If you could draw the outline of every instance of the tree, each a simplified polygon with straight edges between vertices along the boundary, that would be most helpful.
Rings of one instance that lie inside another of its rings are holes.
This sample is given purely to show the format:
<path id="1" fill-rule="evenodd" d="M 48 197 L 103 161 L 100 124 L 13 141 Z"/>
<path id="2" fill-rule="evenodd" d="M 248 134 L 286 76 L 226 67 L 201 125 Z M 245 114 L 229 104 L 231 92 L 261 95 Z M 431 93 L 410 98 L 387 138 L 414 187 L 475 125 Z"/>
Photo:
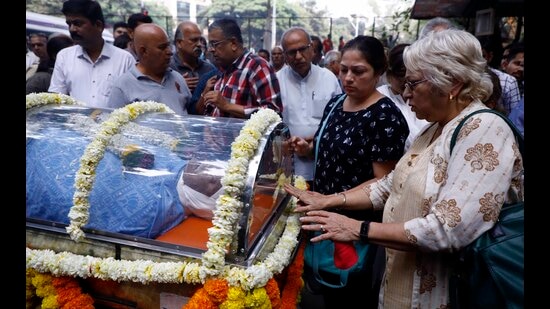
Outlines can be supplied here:
<path id="1" fill-rule="evenodd" d="M 274 0 L 213 0 L 211 6 L 197 13 L 199 25 L 205 29 L 213 20 L 225 17 L 233 18 L 240 24 L 245 47 L 257 49 L 265 47 L 264 40 L 266 36 L 266 31 L 271 31 L 271 6 Z M 277 0 L 276 7 L 277 14 L 276 23 L 276 40 L 275 44 L 279 44 L 280 39 L 284 31 L 290 27 L 297 26 L 303 27 L 311 34 L 315 34 L 328 33 L 328 26 L 322 22 L 323 19 L 328 20 L 325 16 L 325 12 L 315 10 L 315 0 L 310 0 L 305 3 L 303 7 L 296 3 L 289 3 L 285 0 Z"/>
<path id="2" fill-rule="evenodd" d="M 111 30 L 112 25 L 116 22 L 121 21 L 126 21 L 131 14 L 141 12 L 141 0 L 119 0 L 115 1 L 109 0 L 97 0 L 100 5 L 101 5 L 105 20 L 106 23 L 105 28 Z M 143 2 L 154 22 L 163 27 L 169 34 L 173 33 L 171 22 L 172 18 L 167 8 L 162 4 L 150 0 Z M 60 17 L 64 17 L 61 11 L 62 7 L 62 2 L 57 0 L 26 0 L 26 10 L 32 12 Z"/>

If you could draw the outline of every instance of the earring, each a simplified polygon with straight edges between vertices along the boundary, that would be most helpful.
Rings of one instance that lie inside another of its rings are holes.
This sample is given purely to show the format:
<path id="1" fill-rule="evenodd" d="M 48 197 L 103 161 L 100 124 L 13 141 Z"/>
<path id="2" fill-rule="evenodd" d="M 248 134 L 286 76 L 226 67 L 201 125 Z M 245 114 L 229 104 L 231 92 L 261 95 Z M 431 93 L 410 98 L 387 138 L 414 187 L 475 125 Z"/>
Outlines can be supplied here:
<path id="1" fill-rule="evenodd" d="M 451 102 L 454 98 L 454 97 L 451 93 L 449 96 L 449 100 L 451 100 Z"/>

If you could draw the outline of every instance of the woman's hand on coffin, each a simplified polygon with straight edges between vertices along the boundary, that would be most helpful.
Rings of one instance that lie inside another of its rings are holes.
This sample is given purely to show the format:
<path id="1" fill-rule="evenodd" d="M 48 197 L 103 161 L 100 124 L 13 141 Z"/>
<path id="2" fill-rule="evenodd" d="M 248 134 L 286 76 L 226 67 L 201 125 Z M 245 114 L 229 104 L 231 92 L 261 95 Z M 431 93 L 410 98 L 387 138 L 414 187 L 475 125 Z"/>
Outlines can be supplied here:
<path id="1" fill-rule="evenodd" d="M 301 190 L 289 184 L 285 184 L 284 189 L 290 194 L 299 199 L 296 207 L 294 211 L 297 212 L 303 212 L 313 210 L 320 210 L 325 209 L 331 207 L 330 201 L 331 197 L 317 192 Z"/>

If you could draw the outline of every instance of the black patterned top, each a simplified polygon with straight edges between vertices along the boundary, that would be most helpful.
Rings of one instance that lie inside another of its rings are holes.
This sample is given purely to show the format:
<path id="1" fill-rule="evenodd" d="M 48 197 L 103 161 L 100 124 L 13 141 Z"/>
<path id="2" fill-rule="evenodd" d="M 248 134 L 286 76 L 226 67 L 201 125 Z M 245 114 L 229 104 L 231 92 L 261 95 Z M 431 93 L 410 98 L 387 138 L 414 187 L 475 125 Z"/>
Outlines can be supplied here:
<path id="1" fill-rule="evenodd" d="M 374 177 L 372 163 L 399 159 L 403 155 L 405 142 L 409 132 L 408 126 L 404 117 L 399 109 L 389 98 L 385 97 L 363 110 L 352 112 L 343 112 L 343 100 L 338 101 L 343 94 L 333 97 L 326 105 L 321 123 L 324 121 L 334 104 L 338 104 L 332 112 L 323 131 L 318 150 L 314 183 L 314 190 L 324 194 L 330 194 L 347 190 L 354 187 Z M 321 124 L 315 135 L 315 140 L 317 140 Z"/>

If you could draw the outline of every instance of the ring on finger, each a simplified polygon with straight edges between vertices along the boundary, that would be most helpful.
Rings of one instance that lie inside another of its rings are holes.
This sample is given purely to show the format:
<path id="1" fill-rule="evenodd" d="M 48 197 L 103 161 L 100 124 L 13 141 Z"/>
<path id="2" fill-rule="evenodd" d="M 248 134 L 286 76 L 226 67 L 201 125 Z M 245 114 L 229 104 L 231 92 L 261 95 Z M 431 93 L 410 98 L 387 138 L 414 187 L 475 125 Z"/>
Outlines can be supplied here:
<path id="1" fill-rule="evenodd" d="M 320 228 L 323 233 L 326 232 L 323 224 L 322 226 L 321 224 Z"/>

